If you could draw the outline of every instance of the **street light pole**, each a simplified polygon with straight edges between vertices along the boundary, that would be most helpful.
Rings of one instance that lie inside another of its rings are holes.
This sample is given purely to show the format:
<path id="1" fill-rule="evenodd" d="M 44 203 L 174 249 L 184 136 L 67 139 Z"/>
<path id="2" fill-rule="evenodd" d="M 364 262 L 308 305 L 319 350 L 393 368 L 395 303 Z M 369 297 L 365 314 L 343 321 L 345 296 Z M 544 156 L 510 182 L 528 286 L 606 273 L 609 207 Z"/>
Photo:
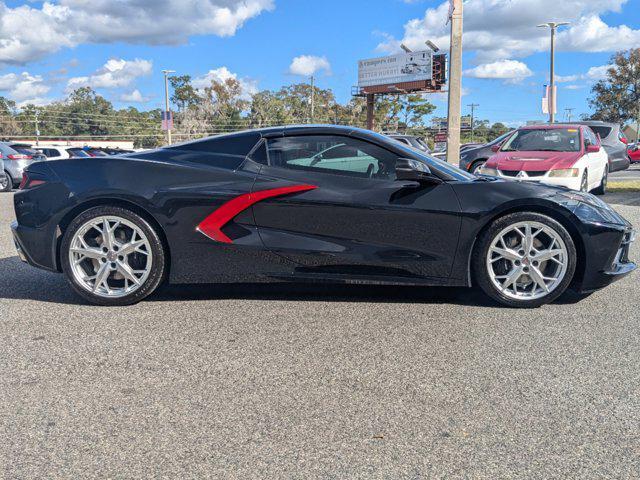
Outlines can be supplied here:
<path id="1" fill-rule="evenodd" d="M 312 124 L 314 123 L 315 105 L 315 100 L 314 93 L 315 87 L 315 79 L 314 75 L 311 75 L 310 80 L 311 91 L 310 98 L 310 123 Z"/>
<path id="2" fill-rule="evenodd" d="M 538 25 L 538 27 L 544 28 L 549 27 L 551 34 L 550 57 L 550 86 L 548 99 L 549 103 L 549 123 L 553 124 L 555 121 L 555 109 L 557 101 L 555 91 L 555 41 L 556 31 L 558 27 L 569 24 L 569 22 L 549 22 L 547 23 Z"/>
<path id="3" fill-rule="evenodd" d="M 447 153 L 446 159 L 448 163 L 456 164 L 459 162 L 460 146 L 460 126 L 461 104 L 462 70 L 462 45 L 463 23 L 463 0 L 451 0 L 451 33 L 450 52 L 449 75 L 448 110 Z"/>
<path id="4" fill-rule="evenodd" d="M 474 137 L 474 118 L 475 108 L 481 106 L 478 104 L 473 103 L 468 105 L 471 109 L 471 140 L 473 143 Z"/>
<path id="5" fill-rule="evenodd" d="M 167 126 L 167 141 L 168 145 L 172 145 L 172 140 L 170 119 L 169 98 L 168 79 L 168 75 L 176 72 L 172 70 L 163 70 L 165 87 L 165 118 Z"/>

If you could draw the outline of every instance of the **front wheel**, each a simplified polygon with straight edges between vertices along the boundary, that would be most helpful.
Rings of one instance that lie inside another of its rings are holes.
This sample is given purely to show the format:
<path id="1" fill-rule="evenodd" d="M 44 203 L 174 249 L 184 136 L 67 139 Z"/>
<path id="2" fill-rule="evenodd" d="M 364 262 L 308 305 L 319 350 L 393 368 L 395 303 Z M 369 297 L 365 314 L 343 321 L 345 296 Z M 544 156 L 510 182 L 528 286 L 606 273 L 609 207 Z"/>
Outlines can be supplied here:
<path id="1" fill-rule="evenodd" d="M 77 293 L 91 303 L 108 306 L 129 305 L 139 302 L 153 292 L 163 280 L 165 275 L 165 254 L 163 245 L 156 230 L 143 218 L 134 212 L 119 207 L 107 206 L 98 206 L 83 212 L 74 219 L 66 230 L 61 245 L 61 261 L 63 270 L 70 284 Z"/>
<path id="2" fill-rule="evenodd" d="M 607 190 L 608 180 L 608 173 L 609 168 L 607 164 L 604 169 L 603 176 L 600 183 L 599 187 L 594 190 L 595 195 L 602 195 L 606 194 Z"/>
<path id="3" fill-rule="evenodd" d="M 577 261 L 576 249 L 572 238 L 563 226 L 552 218 L 533 212 L 519 212 L 497 219 L 480 237 L 473 258 L 473 269 L 475 281 L 489 297 L 509 307 L 533 308 L 552 302 L 564 292 L 573 278 Z"/>
<path id="4" fill-rule="evenodd" d="M 5 192 L 10 192 L 12 189 L 13 185 L 13 181 L 11 177 L 8 172 L 4 172 L 4 176 L 0 179 L 0 191 Z"/>
<path id="5" fill-rule="evenodd" d="M 472 173 L 475 175 L 479 175 L 481 174 L 481 170 L 484 165 L 487 162 L 483 161 L 476 161 L 478 162 L 474 163 L 471 169 L 471 173 Z"/>

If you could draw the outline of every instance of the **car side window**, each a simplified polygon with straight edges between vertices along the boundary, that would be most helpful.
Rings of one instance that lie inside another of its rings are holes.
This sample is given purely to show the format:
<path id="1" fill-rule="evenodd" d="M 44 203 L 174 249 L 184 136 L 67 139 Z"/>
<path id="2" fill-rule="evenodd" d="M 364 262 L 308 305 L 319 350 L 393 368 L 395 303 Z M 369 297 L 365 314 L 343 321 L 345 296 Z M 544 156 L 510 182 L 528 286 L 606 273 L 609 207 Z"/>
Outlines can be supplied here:
<path id="1" fill-rule="evenodd" d="M 590 128 L 585 128 L 584 130 L 585 142 L 585 147 L 588 145 L 597 145 L 598 143 L 597 138 L 594 133 Z"/>
<path id="2" fill-rule="evenodd" d="M 395 180 L 395 164 L 397 159 L 396 155 L 374 144 L 344 136 L 296 136 L 268 139 L 268 157 L 271 165 L 283 168 L 328 173 L 353 177 L 386 180 Z"/>

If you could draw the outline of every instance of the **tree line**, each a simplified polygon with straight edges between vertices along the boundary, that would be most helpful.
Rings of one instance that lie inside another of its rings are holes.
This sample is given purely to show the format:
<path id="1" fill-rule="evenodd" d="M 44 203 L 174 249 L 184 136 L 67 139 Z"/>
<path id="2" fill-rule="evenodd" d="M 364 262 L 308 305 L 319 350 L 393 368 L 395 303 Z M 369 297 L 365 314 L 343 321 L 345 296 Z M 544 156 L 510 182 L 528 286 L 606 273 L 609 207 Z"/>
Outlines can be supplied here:
<path id="1" fill-rule="evenodd" d="M 289 85 L 276 90 L 265 90 L 249 95 L 244 92 L 240 82 L 232 78 L 222 81 L 212 81 L 208 87 L 201 89 L 194 88 L 190 75 L 170 77 L 173 92 L 171 99 L 175 112 L 174 136 L 181 141 L 248 128 L 305 123 L 327 123 L 366 127 L 366 101 L 361 97 L 352 97 L 347 103 L 339 103 L 331 89 L 323 89 L 304 83 Z M 66 99 L 43 106 L 27 105 L 19 109 L 14 101 L 0 96 L 0 138 L 33 138 L 37 129 L 42 137 L 63 139 L 70 138 L 120 139 L 133 140 L 136 147 L 151 148 L 164 143 L 164 135 L 160 129 L 162 109 L 140 110 L 134 107 L 115 109 L 112 103 L 87 86 L 71 92 Z M 586 118 L 622 123 L 640 122 L 640 48 L 616 53 L 613 57 L 605 78 L 597 82 L 592 88 L 592 96 L 589 103 L 593 111 Z M 374 115 L 377 130 L 385 132 L 401 132 L 419 135 L 433 141 L 431 122 L 438 123 L 438 119 L 427 119 L 436 109 L 427 96 L 411 94 L 380 96 L 376 103 Z M 506 132 L 509 128 L 500 122 L 491 124 L 487 120 L 473 119 L 473 140 L 470 128 L 463 131 L 462 142 L 487 142 Z M 463 116 L 463 124 L 472 120 Z"/>

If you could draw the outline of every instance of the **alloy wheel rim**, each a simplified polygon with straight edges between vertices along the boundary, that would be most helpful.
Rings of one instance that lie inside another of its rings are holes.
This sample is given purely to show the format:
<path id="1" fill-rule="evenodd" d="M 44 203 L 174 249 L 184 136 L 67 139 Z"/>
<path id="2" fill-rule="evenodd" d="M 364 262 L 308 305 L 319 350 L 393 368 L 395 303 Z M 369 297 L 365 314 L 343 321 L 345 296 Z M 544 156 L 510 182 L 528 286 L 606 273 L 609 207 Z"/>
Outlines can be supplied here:
<path id="1" fill-rule="evenodd" d="M 569 260 L 567 247 L 560 235 L 553 228 L 538 222 L 519 222 L 504 229 L 496 235 L 490 245 L 486 260 L 487 269 L 492 283 L 499 291 L 509 298 L 517 300 L 535 300 L 548 296 L 560 285 L 565 277 Z"/>
<path id="2" fill-rule="evenodd" d="M 5 174 L 0 180 L 0 189 L 4 190 L 5 189 L 7 188 L 9 181 L 7 176 Z"/>
<path id="3" fill-rule="evenodd" d="M 587 192 L 588 186 L 588 179 L 586 173 L 583 176 L 580 189 L 583 192 Z"/>
<path id="4" fill-rule="evenodd" d="M 119 298 L 137 291 L 145 282 L 150 275 L 153 259 L 150 242 L 144 232 L 132 222 L 118 216 L 100 216 L 89 221 L 80 227 L 72 238 L 69 251 L 69 260 L 73 276 L 78 284 L 91 293 L 104 298 Z"/>

